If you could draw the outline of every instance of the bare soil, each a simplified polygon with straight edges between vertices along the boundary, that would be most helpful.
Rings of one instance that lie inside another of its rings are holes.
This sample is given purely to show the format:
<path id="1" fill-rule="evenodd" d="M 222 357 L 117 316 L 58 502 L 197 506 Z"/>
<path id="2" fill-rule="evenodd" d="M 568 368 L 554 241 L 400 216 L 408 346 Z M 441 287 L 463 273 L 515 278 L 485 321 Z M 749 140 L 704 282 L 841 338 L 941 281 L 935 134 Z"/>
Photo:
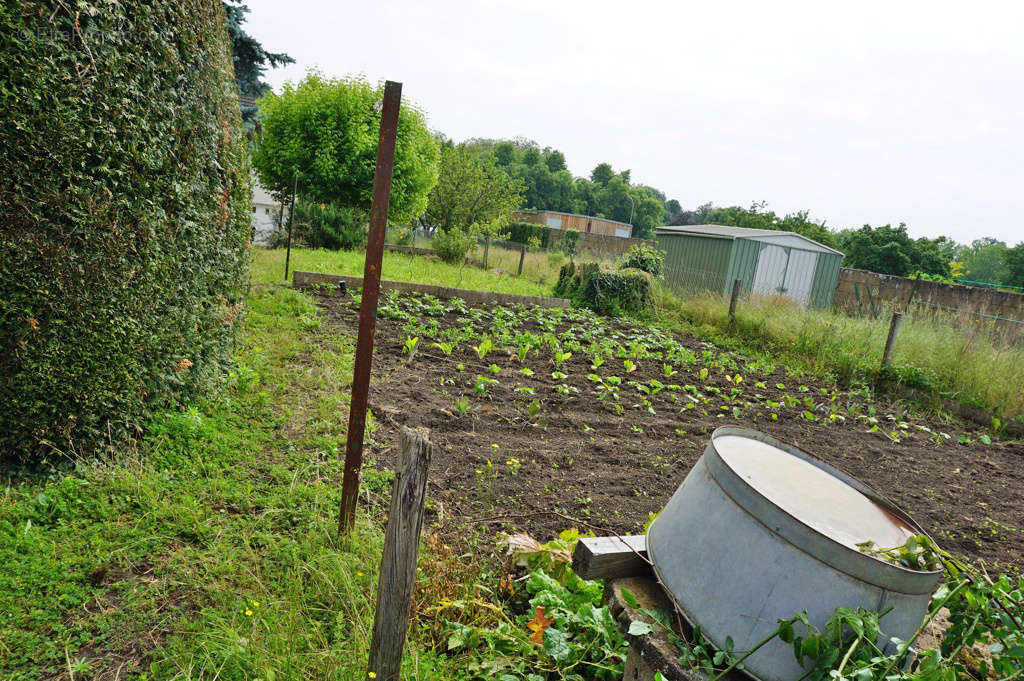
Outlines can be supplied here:
<path id="1" fill-rule="evenodd" d="M 429 427 L 434 446 L 428 495 L 430 511 L 452 541 L 484 531 L 527 531 L 542 541 L 569 527 L 607 528 L 619 533 L 638 533 L 651 514 L 658 512 L 700 456 L 714 428 L 727 425 L 754 428 L 799 447 L 865 483 L 912 515 L 943 547 L 971 559 L 1024 568 L 1024 445 L 1018 441 L 979 442 L 983 433 L 951 419 L 906 411 L 905 406 L 841 389 L 808 376 L 792 376 L 780 365 L 758 376 L 745 369 L 738 415 L 719 396 L 699 408 L 685 409 L 685 391 L 662 390 L 648 398 L 655 413 L 634 406 L 641 394 L 625 384 L 630 381 L 697 385 L 704 395 L 710 385 L 727 395 L 736 385 L 725 378 L 735 373 L 714 365 L 703 382 L 698 374 L 702 364 L 676 368 L 678 375 L 666 379 L 662 360 L 640 359 L 635 370 L 626 373 L 622 359 L 610 358 L 596 373 L 623 377 L 620 415 L 611 400 L 596 400 L 590 357 L 579 351 L 559 368 L 568 377 L 553 381 L 554 359 L 546 348 L 519 362 L 514 347 L 498 348 L 481 361 L 466 341 L 447 356 L 421 337 L 411 362 L 402 350 L 406 335 L 402 321 L 379 318 L 370 401 L 377 425 L 367 452 L 380 465 L 392 466 L 399 425 Z M 359 319 L 351 297 L 320 297 L 327 325 L 354 338 Z M 772 420 L 768 402 L 782 402 L 786 395 L 812 399 L 816 404 L 777 408 L 778 420 Z M 603 320 L 612 332 L 627 337 L 646 328 L 632 322 Z M 442 329 L 468 323 L 463 313 L 450 312 L 435 318 Z M 675 337 L 699 357 L 712 347 L 695 337 Z M 497 379 L 483 397 L 472 391 L 477 375 Z M 875 433 L 855 412 L 872 407 L 880 427 Z M 844 407 L 845 420 L 828 422 L 829 402 Z M 555 383 L 564 383 L 579 391 L 565 397 L 552 390 Z M 541 404 L 541 412 L 532 420 L 525 405 L 535 397 Z M 469 410 L 460 415 L 455 400 L 468 398 Z M 486 369 L 494 362 L 501 372 L 493 377 Z M 535 372 L 529 379 L 518 372 L 525 367 Z M 729 355 L 741 367 L 750 360 Z M 563 322 L 555 332 L 563 332 L 573 324 Z M 534 388 L 535 396 L 515 389 Z M 898 442 L 885 435 L 895 431 Z"/>

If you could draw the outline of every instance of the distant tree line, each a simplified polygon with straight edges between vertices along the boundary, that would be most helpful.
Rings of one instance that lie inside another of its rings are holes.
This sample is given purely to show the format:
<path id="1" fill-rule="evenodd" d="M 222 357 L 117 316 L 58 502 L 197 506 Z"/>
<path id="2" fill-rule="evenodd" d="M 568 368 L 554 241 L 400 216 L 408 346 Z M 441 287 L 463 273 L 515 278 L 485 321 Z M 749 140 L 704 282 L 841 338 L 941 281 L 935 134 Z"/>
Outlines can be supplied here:
<path id="1" fill-rule="evenodd" d="M 492 163 L 523 185 L 521 208 L 559 211 L 607 218 L 634 225 L 633 235 L 638 238 L 652 238 L 655 227 L 666 224 L 670 215 L 679 209 L 679 201 L 667 200 L 664 192 L 649 186 L 631 184 L 630 170 L 615 171 L 609 163 L 598 164 L 587 177 L 575 177 L 568 171 L 564 154 L 560 151 L 549 147 L 541 148 L 534 142 L 526 139 L 502 140 L 474 138 L 461 145 L 469 154 Z"/>

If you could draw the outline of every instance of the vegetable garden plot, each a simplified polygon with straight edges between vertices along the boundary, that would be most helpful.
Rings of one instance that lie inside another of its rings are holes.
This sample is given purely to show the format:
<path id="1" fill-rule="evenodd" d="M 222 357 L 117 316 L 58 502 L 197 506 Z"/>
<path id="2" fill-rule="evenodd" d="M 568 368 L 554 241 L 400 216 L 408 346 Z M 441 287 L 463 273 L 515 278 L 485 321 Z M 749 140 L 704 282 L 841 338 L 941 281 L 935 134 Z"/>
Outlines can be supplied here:
<path id="1" fill-rule="evenodd" d="M 389 466 L 398 425 L 430 427 L 435 446 L 428 497 L 446 532 L 454 536 L 485 521 L 539 536 L 553 536 L 572 522 L 549 511 L 622 533 L 635 532 L 661 507 L 699 457 L 714 427 L 732 424 L 756 428 L 807 451 L 868 484 L 910 512 L 946 549 L 1000 564 L 1024 565 L 1024 446 L 1019 442 L 1000 442 L 960 424 L 905 413 L 897 405 L 874 399 L 864 390 L 844 390 L 818 380 L 789 375 L 785 368 L 731 354 L 693 338 L 679 337 L 634 322 L 598 317 L 587 311 L 498 306 L 487 309 L 469 308 L 459 301 L 388 295 L 381 302 L 370 402 L 377 426 L 370 445 L 375 459 Z M 356 334 L 358 298 L 324 296 L 319 299 L 328 324 L 345 334 Z"/>

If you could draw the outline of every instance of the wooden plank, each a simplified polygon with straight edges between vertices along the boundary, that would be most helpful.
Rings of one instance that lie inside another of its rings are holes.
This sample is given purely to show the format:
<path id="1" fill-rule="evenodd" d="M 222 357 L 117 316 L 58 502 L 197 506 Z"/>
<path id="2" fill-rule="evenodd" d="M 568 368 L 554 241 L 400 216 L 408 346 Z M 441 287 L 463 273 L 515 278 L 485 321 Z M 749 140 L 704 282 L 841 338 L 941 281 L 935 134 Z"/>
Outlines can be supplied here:
<path id="1" fill-rule="evenodd" d="M 581 539 L 577 544 L 572 557 L 572 570 L 583 579 L 606 579 L 649 575 L 652 571 L 647 560 L 646 535 L 627 535 L 622 537 L 608 536 Z"/>
<path id="2" fill-rule="evenodd" d="M 376 610 L 369 657 L 368 677 L 383 681 L 398 681 L 409 618 L 412 593 L 414 584 L 428 469 L 432 447 L 425 434 L 404 428 L 401 437 L 390 509 L 386 530 L 379 578 Z"/>

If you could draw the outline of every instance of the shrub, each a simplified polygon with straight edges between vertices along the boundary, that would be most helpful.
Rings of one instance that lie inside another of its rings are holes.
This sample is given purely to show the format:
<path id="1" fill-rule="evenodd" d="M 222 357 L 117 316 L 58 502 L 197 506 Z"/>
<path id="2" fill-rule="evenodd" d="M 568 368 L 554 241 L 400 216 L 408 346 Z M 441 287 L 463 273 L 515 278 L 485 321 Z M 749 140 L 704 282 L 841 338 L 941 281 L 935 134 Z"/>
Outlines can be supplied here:
<path id="1" fill-rule="evenodd" d="M 79 13 L 75 4 L 8 2 L 0 10 L 0 167 L 4 168 L 0 197 L 6 215 L 0 226 L 0 391 L 5 398 L 0 424 L 0 453 L 32 460 L 52 451 L 87 454 L 101 446 L 114 447 L 140 432 L 152 407 L 182 401 L 211 385 L 229 359 L 247 284 L 251 199 L 246 140 L 243 134 L 223 9 L 219 0 L 184 3 L 158 0 L 147 3 L 99 3 Z"/>
<path id="2" fill-rule="evenodd" d="M 587 307 L 599 313 L 612 315 L 629 314 L 642 317 L 649 315 L 653 305 L 651 279 L 647 274 L 637 271 L 616 271 L 603 268 L 596 263 L 588 263 L 580 265 L 570 262 L 561 267 L 559 278 L 555 288 L 555 295 L 569 298 L 577 304 Z"/>
<path id="3" fill-rule="evenodd" d="M 642 243 L 632 247 L 625 253 L 621 256 L 620 263 L 623 268 L 637 269 L 658 277 L 662 275 L 664 263 L 664 254 L 655 248 L 647 244 Z"/>
<path id="4" fill-rule="evenodd" d="M 334 250 L 352 250 L 365 246 L 367 235 L 367 215 L 360 209 L 330 204 L 319 204 L 307 201 L 300 201 L 296 204 L 293 231 L 293 241 L 297 231 L 303 235 L 303 241 L 313 248 L 322 248 Z"/>
<path id="5" fill-rule="evenodd" d="M 445 262 L 451 264 L 461 264 L 465 261 L 467 253 L 476 243 L 476 237 L 461 230 L 454 229 L 446 232 L 439 230 L 434 236 L 432 244 L 438 255 Z"/>
<path id="6" fill-rule="evenodd" d="M 519 243 L 531 243 L 535 238 L 539 243 L 540 248 L 548 249 L 551 229 L 544 225 L 522 222 L 512 222 L 502 231 L 507 231 L 508 235 L 507 240 Z"/>
<path id="7" fill-rule="evenodd" d="M 565 230 L 562 248 L 566 254 L 571 254 L 575 253 L 579 239 L 579 232 L 575 230 Z"/>

